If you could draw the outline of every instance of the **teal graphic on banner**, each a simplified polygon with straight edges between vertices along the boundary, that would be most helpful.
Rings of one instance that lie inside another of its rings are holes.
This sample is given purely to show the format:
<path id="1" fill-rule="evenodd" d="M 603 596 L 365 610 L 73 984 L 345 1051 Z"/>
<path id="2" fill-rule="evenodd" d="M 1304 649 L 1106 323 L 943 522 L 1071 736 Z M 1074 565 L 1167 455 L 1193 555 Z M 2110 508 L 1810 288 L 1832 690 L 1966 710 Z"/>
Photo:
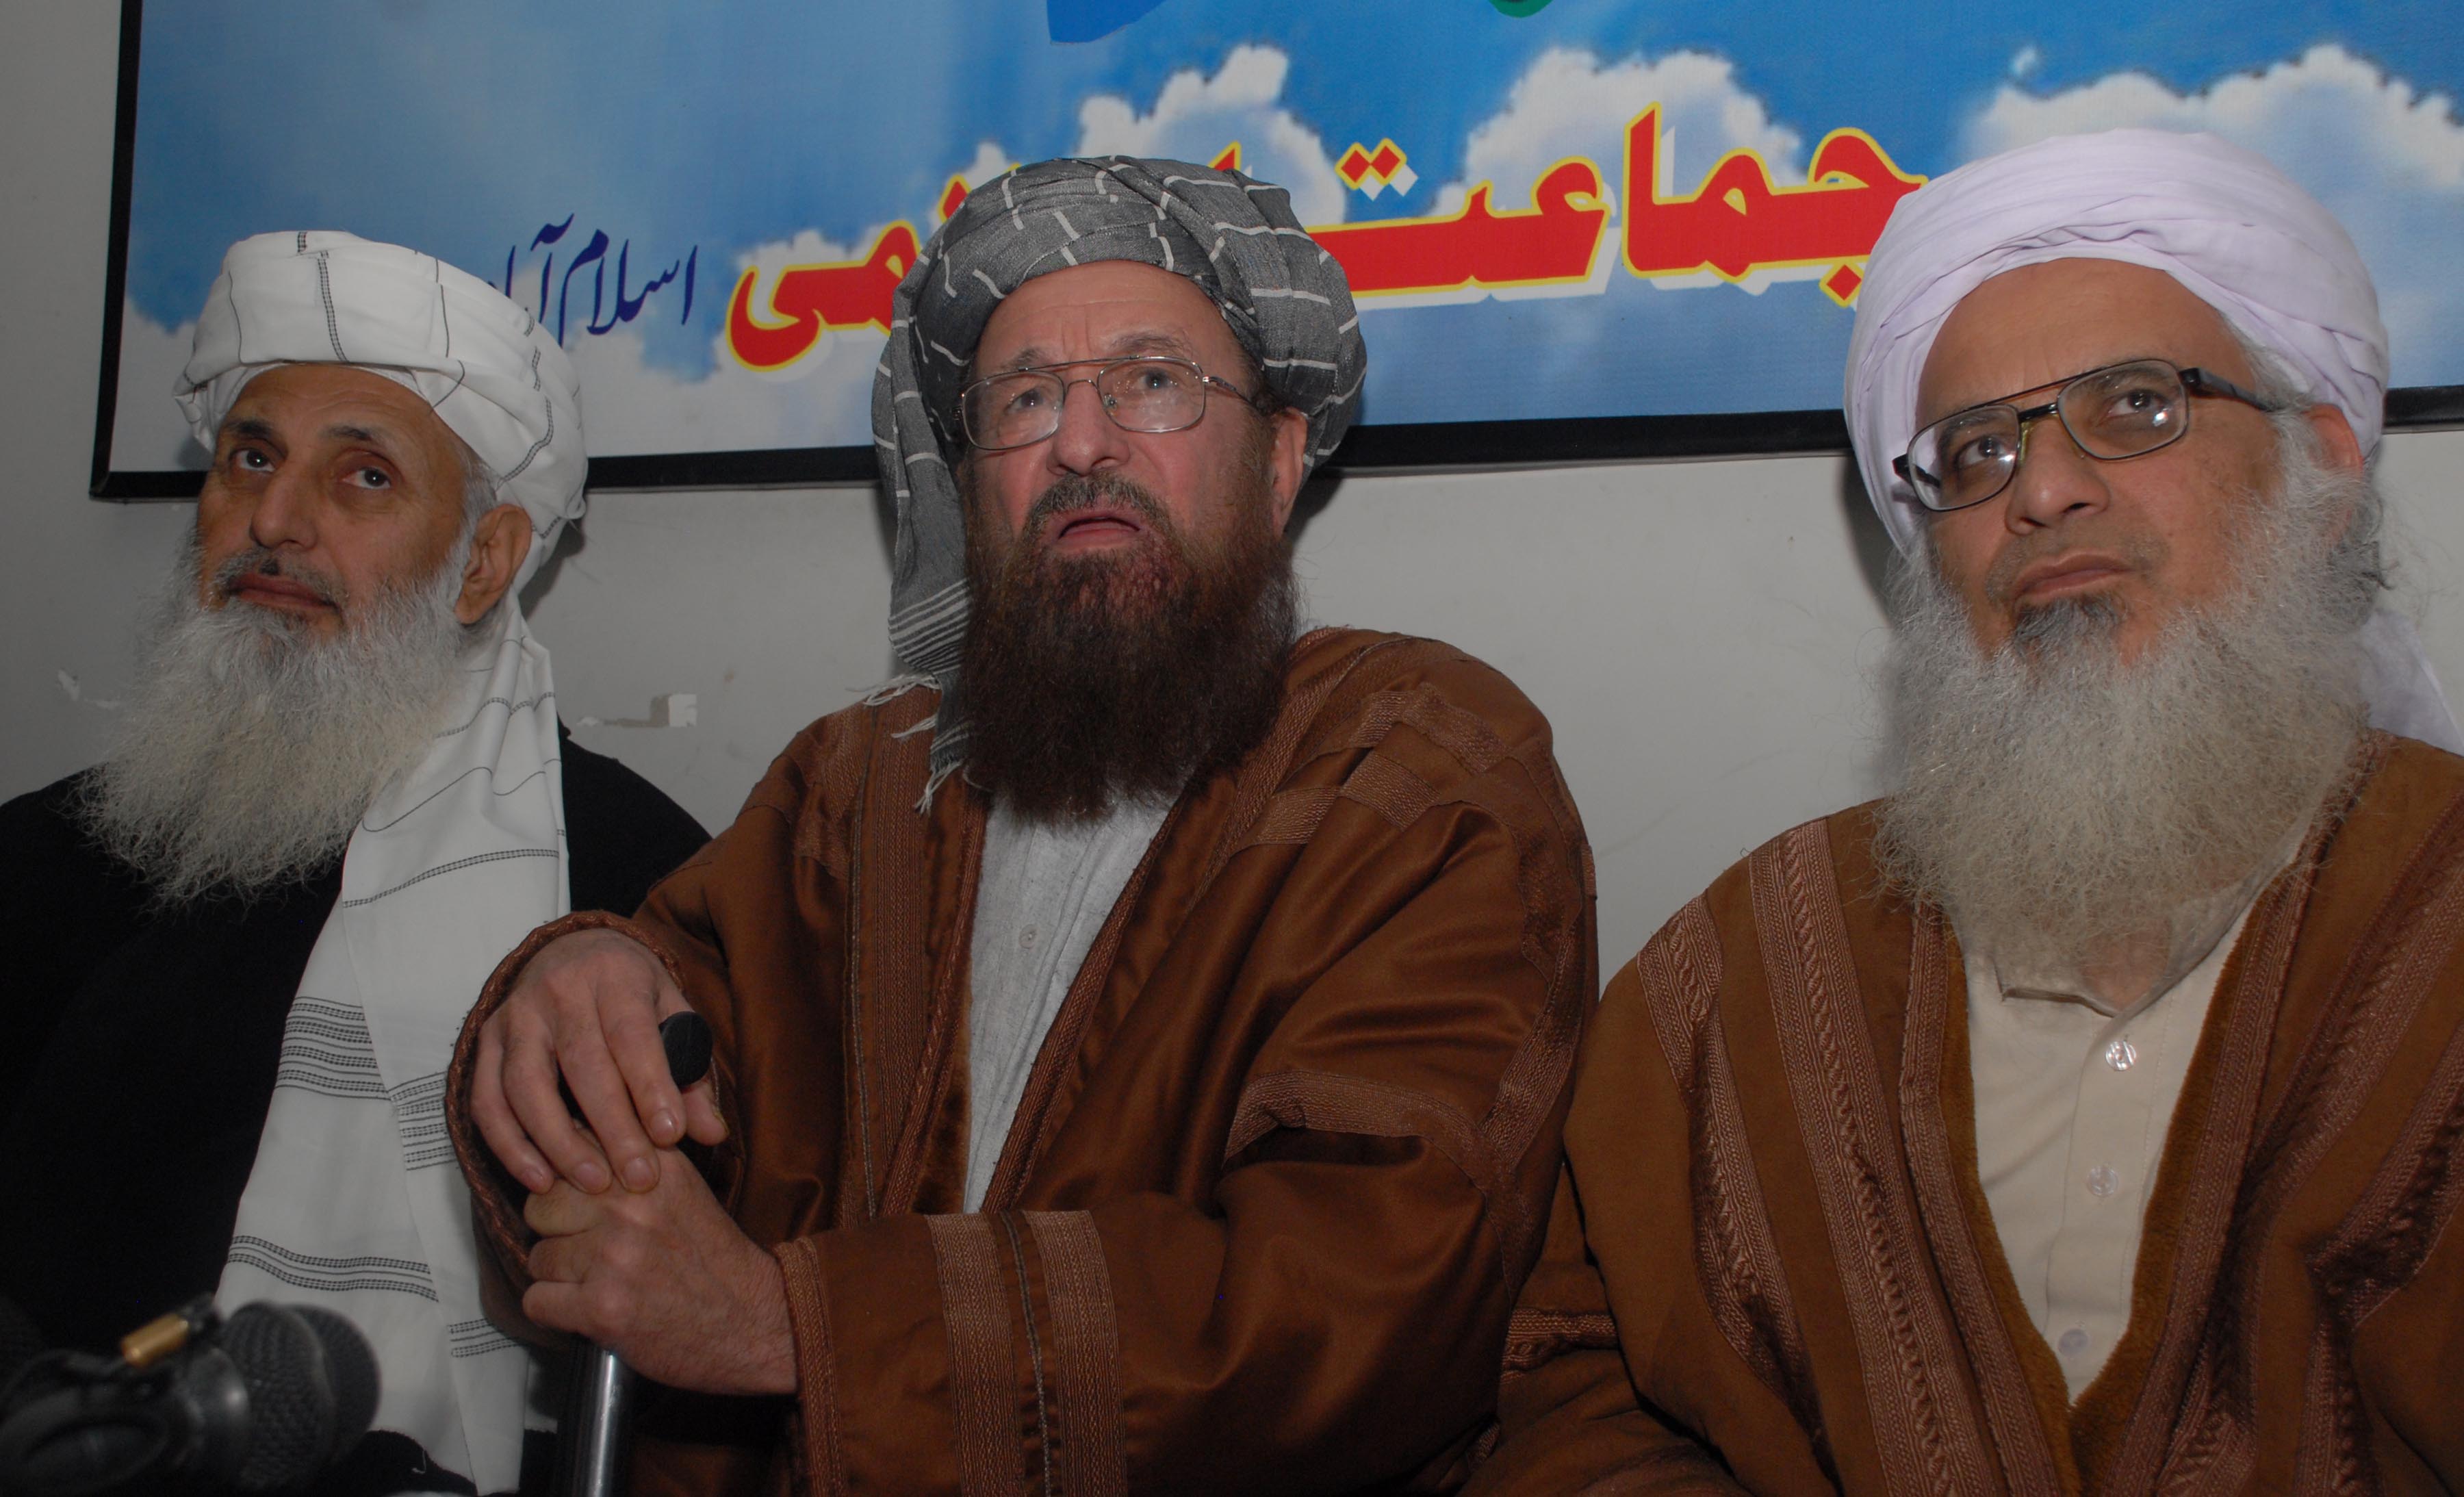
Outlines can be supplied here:
<path id="1" fill-rule="evenodd" d="M 1155 9 L 1163 0 L 1046 0 L 1050 40 L 1062 43 L 1080 43 L 1097 40 L 1123 28 Z"/>

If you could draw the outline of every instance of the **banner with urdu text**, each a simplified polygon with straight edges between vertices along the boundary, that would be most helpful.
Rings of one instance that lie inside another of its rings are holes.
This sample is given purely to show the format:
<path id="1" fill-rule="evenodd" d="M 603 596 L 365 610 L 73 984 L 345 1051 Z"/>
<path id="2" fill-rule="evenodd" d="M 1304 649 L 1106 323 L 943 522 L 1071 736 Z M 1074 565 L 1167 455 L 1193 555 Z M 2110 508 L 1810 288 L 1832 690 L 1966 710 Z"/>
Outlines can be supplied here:
<path id="1" fill-rule="evenodd" d="M 1836 447 L 1841 364 L 1866 252 L 1900 197 L 1957 164 L 2044 136 L 2131 122 L 2213 131 L 2271 156 L 2340 214 L 2373 265 L 2393 336 L 2398 423 L 2463 420 L 2464 37 L 2449 0 L 2173 0 L 2162 7 L 1961 5 L 1952 0 L 1678 5 L 1660 0 L 125 0 L 119 213 L 96 490 L 124 496 L 189 492 L 203 461 L 168 394 L 225 246 L 258 231 L 329 227 L 420 247 L 498 285 L 556 332 L 578 364 L 599 483 L 798 482 L 869 473 L 869 402 L 894 284 L 960 196 L 1015 163 L 1055 155 L 1126 153 L 1228 165 L 1279 184 L 1352 280 L 1372 362 L 1352 465 L 1525 461 Z"/>

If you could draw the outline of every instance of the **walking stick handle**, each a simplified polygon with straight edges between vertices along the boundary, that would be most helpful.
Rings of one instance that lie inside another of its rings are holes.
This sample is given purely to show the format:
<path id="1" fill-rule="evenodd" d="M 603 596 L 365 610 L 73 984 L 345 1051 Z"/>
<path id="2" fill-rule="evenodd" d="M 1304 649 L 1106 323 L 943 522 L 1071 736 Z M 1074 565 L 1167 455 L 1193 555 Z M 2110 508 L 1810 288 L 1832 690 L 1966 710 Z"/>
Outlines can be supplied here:
<path id="1" fill-rule="evenodd" d="M 628 1466 L 631 1408 L 635 1391 L 636 1376 L 612 1351 L 584 1341 L 576 1358 L 558 1439 L 558 1459 L 551 1488 L 556 1497 L 616 1497 L 624 1488 Z M 670 1016 L 658 1025 L 672 1079 L 679 1089 L 693 1086 L 707 1073 L 712 1058 L 713 1037 L 707 1023 L 689 1009 Z"/>

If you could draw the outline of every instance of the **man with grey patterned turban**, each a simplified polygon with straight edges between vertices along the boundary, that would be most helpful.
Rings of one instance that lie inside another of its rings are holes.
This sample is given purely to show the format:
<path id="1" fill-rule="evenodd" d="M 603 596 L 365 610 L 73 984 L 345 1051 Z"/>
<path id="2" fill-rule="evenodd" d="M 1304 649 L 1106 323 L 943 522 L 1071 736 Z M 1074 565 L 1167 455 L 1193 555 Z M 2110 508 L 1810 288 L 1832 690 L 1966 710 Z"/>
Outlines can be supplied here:
<path id="1" fill-rule="evenodd" d="M 716 1419 L 709 1402 L 656 1410 L 638 1459 L 677 1489 L 941 1490 L 1332 1489 L 1445 1478 L 1487 1418 L 1511 1294 L 1538 1249 L 1564 1083 L 1594 980 L 1587 851 L 1539 714 L 1497 673 L 1436 642 L 1330 627 L 1300 634 L 1287 523 L 1303 479 L 1341 438 L 1357 404 L 1366 360 L 1342 271 L 1293 220 L 1284 189 L 1229 171 L 1121 158 L 1035 164 L 975 190 L 901 284 L 875 407 L 884 479 L 898 506 L 891 638 L 909 673 L 799 737 L 708 855 L 665 883 L 632 921 L 577 916 L 544 929 L 500 968 L 463 1039 L 458 1127 L 488 1230 L 539 1322 L 589 1334 L 662 1382 L 709 1394 L 793 1395 L 793 1417 Z M 716 1079 L 680 1096 L 663 1082 L 651 1020 L 690 1004 L 715 1027 Z M 717 1196 L 676 1147 L 688 1135 L 713 1149 Z M 580 1132 L 558 1096 L 559 1068 L 590 1124 Z"/>
<path id="2" fill-rule="evenodd" d="M 486 971 L 536 923 L 574 908 L 628 908 L 705 839 L 693 820 L 638 776 L 563 737 L 546 655 L 515 594 L 583 504 L 584 461 L 572 369 L 530 316 L 484 282 L 415 251 L 331 231 L 262 234 L 231 247 L 197 324 L 193 354 L 175 391 L 211 465 L 103 764 L 0 807 L 0 940 L 11 1044 L 0 1090 L 12 1146 L 0 1159 L 0 1296 L 24 1306 L 54 1343 L 93 1351 L 202 1293 L 228 1309 L 265 1298 L 320 1306 L 358 1326 L 375 1352 L 381 1386 L 373 1428 L 319 1492 L 512 1491 L 523 1469 L 535 1370 L 529 1350 L 487 1327 L 469 1199 L 441 1138 L 441 1080 L 461 1018 Z"/>

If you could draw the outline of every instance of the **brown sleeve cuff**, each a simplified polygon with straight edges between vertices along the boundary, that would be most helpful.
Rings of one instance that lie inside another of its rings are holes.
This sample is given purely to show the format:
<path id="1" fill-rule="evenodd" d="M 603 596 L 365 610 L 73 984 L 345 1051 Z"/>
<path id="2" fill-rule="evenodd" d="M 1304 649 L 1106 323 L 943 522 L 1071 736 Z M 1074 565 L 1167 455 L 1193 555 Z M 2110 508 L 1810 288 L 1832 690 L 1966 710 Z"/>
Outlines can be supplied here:
<path id="1" fill-rule="evenodd" d="M 847 1478 L 838 1437 L 834 1358 L 827 1287 L 817 1241 L 797 1238 L 773 1248 L 773 1255 L 781 1266 L 796 1351 L 798 1384 L 794 1444 L 799 1491 L 839 1497 L 847 1490 Z"/>
<path id="2" fill-rule="evenodd" d="M 539 950 L 563 936 L 585 930 L 610 929 L 637 940 L 656 955 L 681 988 L 681 968 L 653 932 L 623 916 L 605 912 L 589 911 L 571 914 L 536 929 L 497 964 L 466 1018 L 451 1059 L 447 1081 L 447 1121 L 450 1136 L 472 1194 L 474 1227 L 483 1249 L 502 1270 L 516 1298 L 531 1285 L 526 1257 L 535 1236 L 521 1217 L 529 1192 L 494 1155 L 470 1116 L 471 1086 L 481 1028 L 504 1002 L 520 975 Z"/>
<path id="3" fill-rule="evenodd" d="M 963 1477 L 970 1458 L 961 1450 L 978 1423 L 990 1429 L 994 1409 L 1026 1407 L 1006 1361 L 961 1392 L 951 1363 L 943 1275 L 933 1222 L 966 1222 L 986 1229 L 988 1219 L 901 1215 L 836 1228 L 787 1242 L 770 1249 L 783 1275 L 799 1382 L 786 1444 L 798 1470 L 797 1491 L 811 1497 L 838 1497 L 854 1490 L 924 1491 L 1000 1490 L 999 1485 L 969 1485 Z M 1000 1337 L 1010 1335 L 1010 1285 L 989 1286 Z M 1067 1469 L 1056 1467 L 1055 1491 L 1096 1492 L 1061 1479 Z M 974 1395 L 982 1395 L 979 1421 L 957 1411 Z M 1014 1424 L 1001 1447 L 1016 1458 L 1018 1431 Z"/>

